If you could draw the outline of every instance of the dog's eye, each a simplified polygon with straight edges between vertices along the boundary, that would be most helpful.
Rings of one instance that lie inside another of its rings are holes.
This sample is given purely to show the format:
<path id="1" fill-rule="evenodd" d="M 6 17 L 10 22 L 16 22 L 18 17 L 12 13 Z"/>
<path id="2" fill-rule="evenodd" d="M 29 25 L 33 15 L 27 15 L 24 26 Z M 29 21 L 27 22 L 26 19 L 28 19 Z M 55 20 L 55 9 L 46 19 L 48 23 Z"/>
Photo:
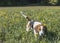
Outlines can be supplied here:
<path id="1" fill-rule="evenodd" d="M 39 31 L 41 31 L 40 27 L 38 30 Z"/>
<path id="2" fill-rule="evenodd" d="M 41 30 L 40 28 L 39 30 Z"/>

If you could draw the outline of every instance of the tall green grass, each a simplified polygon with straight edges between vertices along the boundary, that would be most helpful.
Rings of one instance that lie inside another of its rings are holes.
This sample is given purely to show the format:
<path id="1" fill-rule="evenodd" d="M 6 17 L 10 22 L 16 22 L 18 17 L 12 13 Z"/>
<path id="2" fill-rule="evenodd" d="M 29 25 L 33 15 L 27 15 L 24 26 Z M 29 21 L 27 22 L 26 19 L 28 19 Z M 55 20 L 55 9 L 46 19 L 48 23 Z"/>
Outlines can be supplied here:
<path id="1" fill-rule="evenodd" d="M 11 8 L 8 7 L 6 8 L 0 8 L 0 43 L 60 43 L 60 8 L 58 7 L 9 7 Z M 25 29 L 27 28 L 25 27 L 27 22 L 27 20 L 23 17 L 20 15 L 22 14 L 16 13 L 21 11 L 25 11 L 26 15 L 30 17 L 31 19 L 38 20 L 40 22 L 42 22 L 46 24 L 48 32 L 47 36 L 41 39 L 35 39 L 33 32 L 34 31 L 32 31 L 28 33 L 27 33 Z"/>

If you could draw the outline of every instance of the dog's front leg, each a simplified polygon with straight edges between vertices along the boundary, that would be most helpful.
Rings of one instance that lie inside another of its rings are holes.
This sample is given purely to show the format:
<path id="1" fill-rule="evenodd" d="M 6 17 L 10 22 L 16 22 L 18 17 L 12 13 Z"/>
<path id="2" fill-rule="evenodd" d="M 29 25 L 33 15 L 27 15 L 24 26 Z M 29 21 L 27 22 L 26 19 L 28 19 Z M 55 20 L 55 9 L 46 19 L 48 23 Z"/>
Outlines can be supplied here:
<path id="1" fill-rule="evenodd" d="M 34 30 L 34 35 L 36 39 L 38 34 L 38 33 Z"/>

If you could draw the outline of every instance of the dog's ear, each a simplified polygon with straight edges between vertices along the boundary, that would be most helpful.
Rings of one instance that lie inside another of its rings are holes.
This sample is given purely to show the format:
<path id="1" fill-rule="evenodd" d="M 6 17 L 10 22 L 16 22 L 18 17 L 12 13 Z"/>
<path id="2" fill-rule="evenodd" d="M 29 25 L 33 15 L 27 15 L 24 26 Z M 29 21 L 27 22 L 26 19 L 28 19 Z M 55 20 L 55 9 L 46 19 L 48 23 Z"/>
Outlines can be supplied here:
<path id="1" fill-rule="evenodd" d="M 39 32 L 41 30 L 40 25 L 40 24 L 35 27 L 36 32 Z"/>
<path id="2" fill-rule="evenodd" d="M 45 26 L 43 26 L 43 31 L 44 29 L 45 34 L 47 34 L 47 27 Z"/>

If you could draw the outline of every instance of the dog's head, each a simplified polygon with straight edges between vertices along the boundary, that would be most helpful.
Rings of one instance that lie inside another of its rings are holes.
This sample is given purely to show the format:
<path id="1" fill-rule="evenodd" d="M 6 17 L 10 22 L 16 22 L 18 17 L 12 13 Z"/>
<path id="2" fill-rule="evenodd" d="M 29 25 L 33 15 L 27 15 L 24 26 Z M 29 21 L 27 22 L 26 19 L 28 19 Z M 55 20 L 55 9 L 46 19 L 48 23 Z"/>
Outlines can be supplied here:
<path id="1" fill-rule="evenodd" d="M 39 36 L 41 36 L 46 35 L 47 31 L 47 27 L 42 25 L 37 25 L 35 28 L 36 32 L 38 32 Z"/>

